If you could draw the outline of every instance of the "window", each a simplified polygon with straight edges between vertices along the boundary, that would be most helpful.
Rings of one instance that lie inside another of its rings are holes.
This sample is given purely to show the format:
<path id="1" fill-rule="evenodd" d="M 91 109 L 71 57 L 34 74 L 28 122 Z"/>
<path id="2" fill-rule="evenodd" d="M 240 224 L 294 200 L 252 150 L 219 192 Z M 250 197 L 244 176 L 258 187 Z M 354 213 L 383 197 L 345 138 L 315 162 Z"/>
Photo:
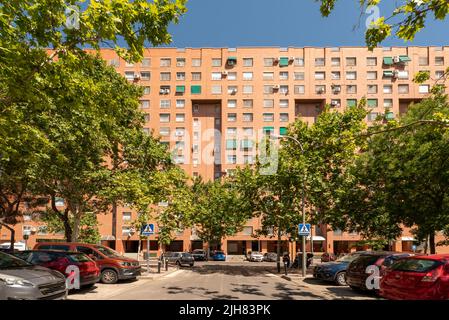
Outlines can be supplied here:
<path id="1" fill-rule="evenodd" d="M 315 58 L 315 66 L 325 66 L 325 58 Z"/>
<path id="2" fill-rule="evenodd" d="M 280 72 L 279 75 L 279 79 L 282 80 L 288 80 L 288 72 L 282 71 L 284 72 Z"/>
<path id="3" fill-rule="evenodd" d="M 435 57 L 435 64 L 436 66 L 440 66 L 444 65 L 444 57 L 442 56 L 437 56 L 439 57 Z"/>
<path id="4" fill-rule="evenodd" d="M 279 100 L 279 107 L 282 108 L 288 108 L 289 106 L 289 100 L 287 99 L 283 99 Z"/>
<path id="5" fill-rule="evenodd" d="M 148 100 L 142 100 L 140 101 L 141 107 L 141 109 L 146 109 L 150 107 L 150 101 Z"/>
<path id="6" fill-rule="evenodd" d="M 393 90 L 393 86 L 391 85 L 384 85 L 383 88 L 383 93 L 386 94 L 392 94 Z"/>
<path id="7" fill-rule="evenodd" d="M 419 85 L 419 93 L 424 94 L 429 93 L 430 86 L 428 85 Z"/>
<path id="8" fill-rule="evenodd" d="M 151 76 L 151 73 L 148 71 L 143 71 L 139 74 L 141 75 L 141 80 L 150 80 Z"/>
<path id="9" fill-rule="evenodd" d="M 197 58 L 193 58 L 192 61 L 192 67 L 200 67 L 201 65 L 201 59 Z"/>
<path id="10" fill-rule="evenodd" d="M 377 78 L 377 71 L 368 71 L 367 74 L 367 80 L 376 80 Z"/>
<path id="11" fill-rule="evenodd" d="M 125 78 L 128 80 L 134 80 L 135 75 L 134 71 L 125 71 Z"/>
<path id="12" fill-rule="evenodd" d="M 185 72 L 177 72 L 176 75 L 176 80 L 182 81 L 186 80 Z"/>
<path id="13" fill-rule="evenodd" d="M 228 136 L 232 136 L 236 135 L 237 131 L 237 128 L 235 127 L 228 127 L 226 130 L 227 137 Z"/>
<path id="14" fill-rule="evenodd" d="M 288 94 L 289 89 L 288 85 L 281 85 L 279 89 L 279 93 L 282 94 Z"/>
<path id="15" fill-rule="evenodd" d="M 305 92 L 305 86 L 303 85 L 295 85 L 294 88 L 294 94 L 304 94 Z"/>
<path id="16" fill-rule="evenodd" d="M 236 164 L 237 162 L 237 156 L 235 155 L 227 155 L 227 164 Z"/>
<path id="17" fill-rule="evenodd" d="M 162 95 L 165 94 L 169 94 L 170 92 L 170 86 L 160 86 L 160 92 L 158 92 Z"/>
<path id="18" fill-rule="evenodd" d="M 251 72 L 243 72 L 243 80 L 253 80 L 253 73 Z"/>
<path id="19" fill-rule="evenodd" d="M 150 121 L 150 114 L 146 113 L 144 115 L 144 122 L 146 123 Z"/>
<path id="20" fill-rule="evenodd" d="M 253 86 L 251 85 L 244 85 L 243 88 L 243 94 L 252 94 L 253 92 Z"/>
<path id="21" fill-rule="evenodd" d="M 318 80 L 325 80 L 325 72 L 315 72 L 315 79 Z"/>
<path id="22" fill-rule="evenodd" d="M 409 77 L 409 72 L 406 70 L 402 70 L 398 71 L 398 78 L 401 79 L 408 79 Z"/>
<path id="23" fill-rule="evenodd" d="M 274 73 L 272 72 L 263 72 L 263 80 L 274 80 Z"/>
<path id="24" fill-rule="evenodd" d="M 243 66 L 246 67 L 252 67 L 253 65 L 253 58 L 243 58 Z"/>
<path id="25" fill-rule="evenodd" d="M 230 122 L 235 122 L 237 119 L 237 114 L 235 113 L 228 113 L 227 116 L 227 121 Z"/>
<path id="26" fill-rule="evenodd" d="M 132 216 L 131 217 L 131 212 L 123 212 L 122 215 L 122 220 L 125 221 L 130 221 Z"/>
<path id="27" fill-rule="evenodd" d="M 253 100 L 251 99 L 244 99 L 243 102 L 243 107 L 246 108 L 252 108 L 253 106 Z"/>
<path id="28" fill-rule="evenodd" d="M 175 131 L 175 135 L 178 136 L 184 136 L 185 134 L 185 128 L 183 127 L 177 127 Z"/>
<path id="29" fill-rule="evenodd" d="M 398 87 L 398 93 L 402 94 L 406 94 L 409 93 L 409 85 L 407 84 L 399 84 Z"/>
<path id="30" fill-rule="evenodd" d="M 264 85 L 263 89 L 264 94 L 272 94 L 274 90 L 273 89 L 273 85 Z"/>
<path id="31" fill-rule="evenodd" d="M 270 99 L 265 99 L 263 103 L 265 109 L 266 108 L 273 108 L 274 106 L 274 100 Z"/>
<path id="32" fill-rule="evenodd" d="M 439 71 L 435 71 L 435 77 L 436 79 L 440 79 L 443 78 L 445 72 L 442 70 L 437 70 Z"/>
<path id="33" fill-rule="evenodd" d="M 427 66 L 429 65 L 429 61 L 428 57 L 424 56 L 420 56 L 418 60 L 419 66 Z"/>
<path id="34" fill-rule="evenodd" d="M 340 107 L 341 105 L 341 100 L 339 99 L 332 99 L 331 102 L 331 107 Z"/>
<path id="35" fill-rule="evenodd" d="M 370 112 L 367 116 L 368 121 L 370 121 L 371 122 L 376 120 L 379 114 L 380 113 L 374 112 Z"/>
<path id="36" fill-rule="evenodd" d="M 179 100 L 176 100 L 176 108 L 185 108 L 185 100 L 181 99 L 177 99 Z"/>
<path id="37" fill-rule="evenodd" d="M 126 68 L 127 67 L 133 67 L 134 65 L 134 63 L 127 61 L 125 63 Z"/>
<path id="38" fill-rule="evenodd" d="M 184 122 L 185 120 L 185 114 L 183 113 L 178 113 L 180 114 L 176 114 L 176 118 L 175 121 L 178 122 Z"/>
<path id="39" fill-rule="evenodd" d="M 236 108 L 237 104 L 237 100 L 228 100 L 227 103 L 227 107 L 230 108 Z"/>
<path id="40" fill-rule="evenodd" d="M 274 120 L 274 114 L 272 113 L 263 113 L 263 121 L 266 122 L 273 122 Z"/>
<path id="41" fill-rule="evenodd" d="M 222 73 L 220 72 L 212 72 L 212 74 L 211 79 L 215 81 L 217 80 L 221 80 L 222 78 Z"/>
<path id="42" fill-rule="evenodd" d="M 211 88 L 211 93 L 214 94 L 221 94 L 222 92 L 222 86 L 220 85 L 213 85 Z"/>
<path id="43" fill-rule="evenodd" d="M 393 100 L 391 99 L 384 99 L 383 107 L 384 106 L 386 108 L 392 108 L 393 106 Z"/>
<path id="44" fill-rule="evenodd" d="M 192 80 L 195 81 L 200 81 L 201 79 L 201 73 L 199 72 L 192 72 Z"/>
<path id="45" fill-rule="evenodd" d="M 305 76 L 304 72 L 294 72 L 294 80 L 304 80 Z"/>
<path id="46" fill-rule="evenodd" d="M 235 72 L 229 72 L 227 78 L 229 80 L 233 81 L 237 79 L 237 73 Z"/>
<path id="47" fill-rule="evenodd" d="M 341 76 L 341 73 L 338 71 L 333 71 L 332 70 L 331 75 L 332 80 L 340 80 Z"/>
<path id="48" fill-rule="evenodd" d="M 335 94 L 339 94 L 341 91 L 341 85 L 333 85 L 331 86 L 332 88 L 332 92 Z"/>
<path id="49" fill-rule="evenodd" d="M 171 79 L 171 73 L 169 72 L 164 72 L 160 73 L 160 80 L 163 81 L 170 81 Z"/>
<path id="50" fill-rule="evenodd" d="M 378 107 L 378 99 L 367 99 L 367 106 L 370 108 L 374 108 Z"/>
<path id="51" fill-rule="evenodd" d="M 347 71 L 346 74 L 346 79 L 349 80 L 356 80 L 357 78 L 357 72 L 355 71 Z"/>
<path id="52" fill-rule="evenodd" d="M 326 90 L 325 91 L 326 87 L 325 85 L 316 85 L 315 88 L 315 93 L 318 94 L 324 94 Z"/>
<path id="53" fill-rule="evenodd" d="M 55 205 L 58 207 L 63 207 L 65 204 L 64 199 L 60 197 L 55 197 Z"/>
<path id="54" fill-rule="evenodd" d="M 150 94 L 151 90 L 150 91 L 150 86 L 147 86 L 143 87 L 143 94 L 145 95 Z"/>
<path id="55" fill-rule="evenodd" d="M 159 131 L 159 135 L 162 136 L 169 136 L 170 134 L 170 128 L 168 127 L 160 127 Z"/>
<path id="56" fill-rule="evenodd" d="M 279 130 L 279 134 L 282 135 L 287 135 L 288 132 L 287 127 L 280 127 Z"/>
<path id="57" fill-rule="evenodd" d="M 347 57 L 346 60 L 346 66 L 356 66 L 356 57 Z"/>
<path id="58" fill-rule="evenodd" d="M 191 94 L 201 94 L 201 86 L 199 85 L 192 85 L 191 88 Z"/>
<path id="59" fill-rule="evenodd" d="M 253 147 L 253 142 L 252 140 L 244 139 L 246 140 L 241 140 L 241 142 L 240 146 L 241 150 L 247 151 L 251 151 Z"/>
<path id="60" fill-rule="evenodd" d="M 160 114 L 160 122 L 162 123 L 166 123 L 170 122 L 170 114 L 164 113 L 162 114 Z"/>
<path id="61" fill-rule="evenodd" d="M 289 120 L 289 113 L 280 113 L 280 122 L 288 122 Z"/>
<path id="62" fill-rule="evenodd" d="M 177 58 L 176 61 L 176 66 L 179 67 L 184 67 L 186 62 L 186 59 L 184 58 Z"/>
<path id="63" fill-rule="evenodd" d="M 377 58 L 375 57 L 367 57 L 366 64 L 368 66 L 377 66 Z"/>
<path id="64" fill-rule="evenodd" d="M 246 153 L 243 157 L 244 164 L 253 164 L 254 162 L 254 157 L 251 155 L 247 155 Z"/>
<path id="65" fill-rule="evenodd" d="M 274 65 L 274 58 L 264 58 L 264 66 L 266 67 L 270 67 Z"/>
<path id="66" fill-rule="evenodd" d="M 236 94 L 238 90 L 237 91 L 237 86 L 228 86 L 228 94 Z"/>
<path id="67" fill-rule="evenodd" d="M 243 134 L 246 136 L 253 136 L 253 128 L 251 127 L 244 127 L 243 130 Z"/>
<path id="68" fill-rule="evenodd" d="M 252 122 L 253 120 L 253 114 L 251 113 L 243 113 L 242 118 L 243 118 L 243 122 Z"/>
<path id="69" fill-rule="evenodd" d="M 369 85 L 368 84 L 367 89 L 368 94 L 376 94 L 378 91 L 378 86 L 376 85 Z"/>
<path id="70" fill-rule="evenodd" d="M 346 102 L 348 107 L 355 107 L 357 104 L 357 100 L 355 99 L 347 99 L 347 101 Z"/>
<path id="71" fill-rule="evenodd" d="M 113 59 L 109 61 L 109 65 L 115 67 L 119 67 L 120 65 L 120 60 L 118 59 Z"/>
<path id="72" fill-rule="evenodd" d="M 171 65 L 171 59 L 169 58 L 161 58 L 160 61 L 160 67 L 170 67 Z"/>
<path id="73" fill-rule="evenodd" d="M 212 66 L 215 67 L 221 67 L 222 63 L 222 59 L 220 58 L 213 58 L 212 61 Z"/>
<path id="74" fill-rule="evenodd" d="M 289 64 L 289 58 L 287 57 L 280 57 L 279 60 L 279 66 L 282 67 L 287 67 Z"/>
<path id="75" fill-rule="evenodd" d="M 171 100 L 167 99 L 162 99 L 164 100 L 160 100 L 160 108 L 162 109 L 166 109 L 170 108 L 171 104 Z"/>
<path id="76" fill-rule="evenodd" d="M 332 57 L 331 60 L 331 66 L 336 67 L 340 66 L 340 58 L 338 57 Z"/>
<path id="77" fill-rule="evenodd" d="M 227 140 L 226 141 L 226 150 L 236 150 L 237 148 L 237 140 L 233 139 L 229 139 Z"/>
<path id="78" fill-rule="evenodd" d="M 347 85 L 346 88 L 346 93 L 349 94 L 356 94 L 357 92 L 357 86 L 355 85 Z"/>
<path id="79" fill-rule="evenodd" d="M 294 58 L 294 66 L 296 66 L 303 67 L 304 65 L 304 58 L 300 57 L 296 57 L 298 58 Z"/>

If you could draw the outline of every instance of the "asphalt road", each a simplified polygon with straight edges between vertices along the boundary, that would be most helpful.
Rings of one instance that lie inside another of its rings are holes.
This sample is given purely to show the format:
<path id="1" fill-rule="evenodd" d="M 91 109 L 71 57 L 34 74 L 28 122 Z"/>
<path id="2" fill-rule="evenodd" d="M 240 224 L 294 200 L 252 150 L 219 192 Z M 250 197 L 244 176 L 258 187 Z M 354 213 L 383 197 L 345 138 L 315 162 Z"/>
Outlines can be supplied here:
<path id="1" fill-rule="evenodd" d="M 252 263 L 209 262 L 205 263 L 198 263 L 192 268 L 185 268 L 155 279 L 141 279 L 137 281 L 121 283 L 114 285 L 97 284 L 94 288 L 69 295 L 69 299 L 148 300 L 175 300 L 186 299 L 190 300 L 221 299 L 289 300 L 344 299 L 376 299 L 372 295 L 355 292 L 348 287 L 339 287 L 310 278 L 303 279 L 294 276 L 286 277 L 273 273 L 274 269 L 273 264 L 259 263 Z"/>

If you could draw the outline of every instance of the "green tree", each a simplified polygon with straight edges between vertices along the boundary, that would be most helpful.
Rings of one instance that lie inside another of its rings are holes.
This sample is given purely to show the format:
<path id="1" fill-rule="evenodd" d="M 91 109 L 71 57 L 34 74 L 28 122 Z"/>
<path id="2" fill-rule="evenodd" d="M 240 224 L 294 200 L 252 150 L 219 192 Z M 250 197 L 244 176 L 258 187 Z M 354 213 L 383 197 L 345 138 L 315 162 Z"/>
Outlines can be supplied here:
<path id="1" fill-rule="evenodd" d="M 394 10 L 385 15 L 378 17 L 367 30 L 365 34 L 365 40 L 367 45 L 370 49 L 374 48 L 383 41 L 394 34 L 399 38 L 408 41 L 412 41 L 417 33 L 424 28 L 428 19 L 444 20 L 449 12 L 449 4 L 447 0 L 407 0 L 396 3 Z M 329 16 L 333 11 L 338 0 L 314 0 L 320 3 L 320 8 L 321 14 L 325 17 Z M 388 1 L 376 0 L 358 0 L 362 13 L 371 6 L 380 6 Z"/>

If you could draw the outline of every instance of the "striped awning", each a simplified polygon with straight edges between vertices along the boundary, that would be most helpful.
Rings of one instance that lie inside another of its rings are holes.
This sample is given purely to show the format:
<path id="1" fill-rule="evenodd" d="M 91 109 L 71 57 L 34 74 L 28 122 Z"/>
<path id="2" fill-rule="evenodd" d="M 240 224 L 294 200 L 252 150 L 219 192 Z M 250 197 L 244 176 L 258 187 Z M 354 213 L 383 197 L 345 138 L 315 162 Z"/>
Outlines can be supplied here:
<path id="1" fill-rule="evenodd" d="M 109 241 L 116 240 L 116 238 L 112 235 L 104 235 L 102 236 L 101 237 L 101 241 Z"/>

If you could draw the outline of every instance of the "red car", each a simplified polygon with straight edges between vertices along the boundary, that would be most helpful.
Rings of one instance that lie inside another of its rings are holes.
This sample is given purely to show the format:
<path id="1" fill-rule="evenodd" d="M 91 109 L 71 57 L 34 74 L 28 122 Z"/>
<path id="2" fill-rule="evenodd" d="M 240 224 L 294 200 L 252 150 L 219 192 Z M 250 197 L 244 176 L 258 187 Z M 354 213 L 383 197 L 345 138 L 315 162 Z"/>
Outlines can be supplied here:
<path id="1" fill-rule="evenodd" d="M 438 255 L 416 256 L 403 259 L 393 264 L 383 277 L 380 283 L 380 294 L 383 298 L 398 300 L 444 300 L 449 299 L 449 255 L 439 254 Z"/>
<path id="2" fill-rule="evenodd" d="M 85 287 L 94 285 L 100 278 L 100 271 L 96 263 L 85 254 L 77 252 L 69 252 L 46 250 L 28 250 L 15 253 L 15 256 L 32 264 L 41 266 L 56 270 L 60 272 L 67 277 L 71 274 L 66 272 L 67 266 L 74 265 L 78 267 L 80 272 L 80 286 Z"/>

